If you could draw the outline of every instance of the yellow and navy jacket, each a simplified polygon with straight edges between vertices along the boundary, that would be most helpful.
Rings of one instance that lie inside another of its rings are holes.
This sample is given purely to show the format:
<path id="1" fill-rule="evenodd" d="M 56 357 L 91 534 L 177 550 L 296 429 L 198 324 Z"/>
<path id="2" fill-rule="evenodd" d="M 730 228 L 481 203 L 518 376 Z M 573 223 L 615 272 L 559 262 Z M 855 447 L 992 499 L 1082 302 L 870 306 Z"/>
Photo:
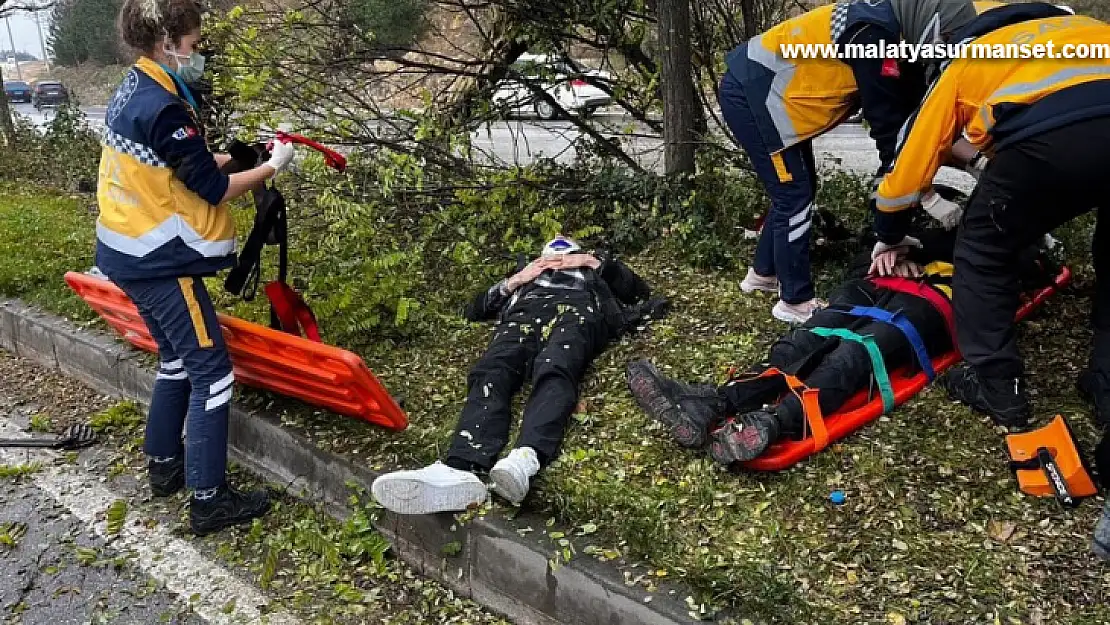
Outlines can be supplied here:
<path id="1" fill-rule="evenodd" d="M 884 178 L 875 195 L 875 230 L 887 244 L 901 240 L 910 212 L 906 210 L 918 204 L 960 132 L 978 149 L 988 154 L 1044 132 L 1086 119 L 1110 116 L 1110 59 L 986 59 L 958 58 L 947 65 L 919 109 L 905 124 L 894 169 Z M 1051 41 L 1059 53 L 1066 44 L 1110 44 L 1110 25 L 1088 17 L 1074 16 L 1047 4 L 1019 4 L 990 10 L 969 25 L 963 33 L 987 32 L 971 41 L 976 44 L 1045 44 Z M 1032 11 L 1054 12 L 1057 16 L 1009 23 Z M 1008 24 L 994 29 L 995 23 Z"/>
<path id="2" fill-rule="evenodd" d="M 843 0 L 839 3 L 822 6 L 786 21 L 738 46 L 726 58 L 728 70 L 742 86 L 760 133 L 770 153 L 774 154 L 826 132 L 852 114 L 861 104 L 884 163 L 889 164 L 894 155 L 898 130 L 916 107 L 924 93 L 923 74 L 912 72 L 902 76 L 906 68 L 892 67 L 882 59 L 863 59 L 843 60 L 832 58 L 786 59 L 781 52 L 781 45 L 820 45 L 855 43 L 898 43 L 901 29 L 889 0 Z"/>
<path id="3" fill-rule="evenodd" d="M 209 275 L 234 264 L 236 245 L 233 219 L 228 208 L 220 203 L 228 188 L 229 178 L 219 171 L 191 106 L 182 98 L 187 97 L 186 87 L 162 66 L 144 56 L 130 69 L 108 106 L 98 182 L 97 266 L 112 279 L 126 280 Z"/>

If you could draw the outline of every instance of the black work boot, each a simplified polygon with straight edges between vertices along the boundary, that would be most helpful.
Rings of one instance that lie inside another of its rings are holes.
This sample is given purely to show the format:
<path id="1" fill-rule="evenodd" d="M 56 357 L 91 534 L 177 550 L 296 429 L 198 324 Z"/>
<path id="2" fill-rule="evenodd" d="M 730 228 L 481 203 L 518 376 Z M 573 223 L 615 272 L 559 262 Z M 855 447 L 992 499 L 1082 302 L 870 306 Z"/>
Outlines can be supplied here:
<path id="1" fill-rule="evenodd" d="M 197 535 L 206 535 L 234 525 L 246 523 L 267 513 L 270 507 L 269 495 L 264 491 L 241 493 L 225 485 L 217 488 L 214 496 L 199 500 L 195 493 L 190 506 L 190 524 L 192 532 Z"/>
<path id="2" fill-rule="evenodd" d="M 1027 428 L 1031 412 L 1031 408 L 1024 392 L 1024 385 L 1020 378 L 1010 378 L 1000 379 L 983 377 L 972 366 L 964 365 L 955 369 L 946 376 L 944 383 L 950 398 L 962 402 L 978 412 L 990 416 L 996 425 L 1018 430 Z"/>
<path id="3" fill-rule="evenodd" d="M 772 408 L 765 408 L 736 417 L 727 419 L 722 425 L 711 433 L 711 441 L 709 449 L 710 456 L 718 463 L 728 466 L 735 462 L 744 462 L 752 460 L 763 454 L 771 444 L 778 440 L 781 434 L 781 425 Z"/>
<path id="4" fill-rule="evenodd" d="M 154 497 L 169 497 L 183 489 L 185 485 L 185 472 L 184 461 L 182 457 L 177 457 L 165 462 L 157 462 L 153 459 L 148 459 L 148 471 L 151 489 Z"/>
<path id="5" fill-rule="evenodd" d="M 712 385 L 694 385 L 682 383 L 665 377 L 650 361 L 643 359 L 628 364 L 627 379 L 630 390 L 640 407 L 653 418 L 667 426 L 672 436 L 680 446 L 691 448 L 700 448 L 705 444 L 709 428 L 725 415 L 725 402 Z"/>
<path id="6" fill-rule="evenodd" d="M 1082 398 L 1093 405 L 1095 419 L 1099 426 L 1105 428 L 1110 427 L 1110 385 L 1105 382 L 1105 378 L 1089 368 L 1082 371 L 1077 380 L 1077 388 Z"/>

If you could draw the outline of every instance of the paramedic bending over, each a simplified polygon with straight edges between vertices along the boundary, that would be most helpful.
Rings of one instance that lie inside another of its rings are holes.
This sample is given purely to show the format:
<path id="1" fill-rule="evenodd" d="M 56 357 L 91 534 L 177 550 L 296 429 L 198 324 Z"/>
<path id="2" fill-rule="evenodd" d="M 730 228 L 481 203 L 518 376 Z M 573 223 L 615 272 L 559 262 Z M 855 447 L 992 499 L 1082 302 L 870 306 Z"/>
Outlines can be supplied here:
<path id="1" fill-rule="evenodd" d="M 239 493 L 226 484 L 228 418 L 234 378 L 223 336 L 202 278 L 234 265 L 236 232 L 227 202 L 284 170 L 293 157 L 293 147 L 275 142 L 269 162 L 252 170 L 228 176 L 218 170 L 230 157 L 209 152 L 197 114 L 195 101 L 185 84 L 200 78 L 205 59 L 195 50 L 200 37 L 201 9 L 191 0 L 124 0 L 117 23 L 124 43 L 140 57 L 124 78 L 109 106 L 98 183 L 97 266 L 134 301 L 159 348 L 161 362 L 147 421 L 145 443 L 152 492 L 156 496 L 168 496 L 187 486 L 194 491 L 189 509 L 192 532 L 202 535 L 264 515 L 270 505 L 266 492 Z M 189 426 L 186 444 L 181 443 L 186 418 Z"/>
<path id="2" fill-rule="evenodd" d="M 954 370 L 946 380 L 950 396 L 993 418 L 1001 426 L 1024 428 L 1032 413 L 1024 388 L 1023 366 L 1012 322 L 1020 304 L 1016 259 L 1020 250 L 1056 227 L 1097 208 L 1099 215 L 1094 237 L 1095 294 L 1093 315 L 1094 341 L 1088 369 L 1079 379 L 1081 388 L 1094 399 L 1096 417 L 1103 422 L 1110 416 L 1110 251 L 1102 212 L 1110 187 L 1104 164 L 1110 156 L 1110 61 L 1103 59 L 1003 59 L 981 60 L 959 58 L 945 70 L 906 129 L 906 138 L 894 167 L 877 190 L 875 224 L 883 249 L 903 249 L 917 242 L 905 237 L 908 212 L 940 166 L 954 137 L 963 131 L 974 146 L 992 154 L 961 221 L 954 257 L 953 301 L 958 347 L 968 365 Z M 1021 3 L 987 11 L 959 35 L 990 46 L 1016 41 L 1037 45 L 1054 41 L 1058 48 L 1068 44 L 1110 44 L 1110 25 L 1042 3 Z"/>
<path id="3" fill-rule="evenodd" d="M 746 292 L 757 290 L 778 292 L 781 300 L 771 309 L 775 319 L 802 324 L 824 303 L 816 298 L 811 275 L 809 243 L 817 176 L 811 140 L 838 125 L 860 105 L 880 153 L 880 175 L 893 162 L 898 131 L 920 102 L 925 90 L 926 68 L 891 59 L 787 59 L 781 54 L 781 45 L 878 45 L 882 42 L 938 43 L 977 16 L 971 0 L 840 0 L 786 21 L 739 46 L 727 56 L 728 69 L 721 82 L 719 94 L 722 115 L 736 140 L 742 145 L 771 200 L 771 207 L 757 245 L 754 262 L 740 286 Z M 958 206 L 933 194 L 925 204 L 926 210 L 943 223 L 954 214 Z"/>

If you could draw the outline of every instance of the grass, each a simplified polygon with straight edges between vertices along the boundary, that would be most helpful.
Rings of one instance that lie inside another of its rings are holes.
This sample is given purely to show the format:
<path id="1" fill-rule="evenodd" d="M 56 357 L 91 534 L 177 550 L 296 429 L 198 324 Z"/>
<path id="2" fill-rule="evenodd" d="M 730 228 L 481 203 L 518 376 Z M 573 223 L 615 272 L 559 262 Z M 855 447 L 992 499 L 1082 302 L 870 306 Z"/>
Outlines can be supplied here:
<path id="1" fill-rule="evenodd" d="M 793 469 L 779 474 L 733 474 L 699 454 L 679 449 L 636 407 L 624 384 L 624 365 L 633 358 L 648 355 L 670 374 L 689 380 L 721 381 L 728 366 L 760 359 L 783 328 L 769 318 L 770 298 L 740 293 L 735 272 L 698 272 L 673 261 L 656 248 L 628 260 L 662 292 L 675 299 L 673 315 L 641 335 L 624 339 L 599 358 L 582 388 L 581 404 L 559 460 L 546 472 L 525 507 L 554 520 L 550 527 L 532 528 L 556 559 L 589 557 L 622 561 L 629 584 L 650 592 L 665 580 L 695 588 L 690 611 L 706 618 L 722 607 L 756 622 L 1092 623 L 1110 621 L 1110 577 L 1086 550 L 1102 500 L 1063 512 L 1051 501 L 1022 496 L 1007 467 L 1003 437 L 987 422 L 932 388 L 892 414 Z M 466 373 L 491 335 L 486 326 L 444 321 L 439 333 L 401 345 L 382 342 L 363 351 L 368 365 L 396 395 L 404 397 L 411 424 L 406 433 L 392 434 L 288 402 L 279 402 L 287 426 L 305 432 L 322 446 L 379 469 L 418 466 L 441 457 L 464 397 Z M 35 236 L 57 254 L 34 250 L 31 262 L 17 262 L 11 253 L 0 255 L 0 291 L 72 316 L 81 305 L 55 284 L 62 270 L 88 263 L 91 221 L 75 199 L 24 193 L 0 188 L 0 250 L 17 250 L 19 239 Z M 1064 234 L 1080 277 L 1075 289 L 1051 301 L 1043 312 L 1022 325 L 1021 335 L 1038 422 L 1063 413 L 1090 450 L 1098 434 L 1073 389 L 1074 376 L 1085 362 L 1090 336 L 1086 321 L 1091 285 L 1084 243 L 1089 225 L 1083 222 Z M 300 547 L 306 558 L 327 561 L 316 538 L 298 534 L 294 526 L 281 541 Z M 821 293 L 837 281 L 840 264 L 831 252 L 817 263 Z M 33 234 L 13 207 L 46 206 L 36 221 L 44 234 Z M 355 540 L 337 525 L 323 534 L 333 544 Z M 261 576 L 271 558 L 264 543 L 254 547 Z M 517 510 L 497 504 L 481 514 L 516 516 Z M 848 494 L 846 503 L 835 507 L 827 498 L 837 488 Z M 273 397 L 246 391 L 246 401 L 271 404 Z M 573 537 L 576 551 L 563 553 L 565 537 Z"/>
<path id="2" fill-rule="evenodd" d="M 0 295 L 21 299 L 73 319 L 83 321 L 94 319 L 95 315 L 84 303 L 73 295 L 63 279 L 64 272 L 72 270 L 83 271 L 94 265 L 95 237 L 95 199 L 87 196 L 58 194 L 11 184 L 0 184 Z"/>

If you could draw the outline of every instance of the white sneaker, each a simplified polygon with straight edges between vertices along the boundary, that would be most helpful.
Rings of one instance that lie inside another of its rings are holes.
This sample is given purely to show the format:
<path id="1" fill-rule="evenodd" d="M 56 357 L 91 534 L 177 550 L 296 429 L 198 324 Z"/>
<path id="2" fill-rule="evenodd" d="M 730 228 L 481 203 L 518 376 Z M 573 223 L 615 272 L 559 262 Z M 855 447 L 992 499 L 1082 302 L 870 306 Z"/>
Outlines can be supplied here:
<path id="1" fill-rule="evenodd" d="M 492 491 L 514 504 L 518 504 L 523 501 L 530 488 L 530 478 L 536 475 L 541 467 L 535 451 L 529 447 L 523 447 L 512 450 L 509 455 L 497 462 L 490 471 L 490 478 L 492 482 Z"/>
<path id="2" fill-rule="evenodd" d="M 777 319 L 792 324 L 802 324 L 809 320 L 812 315 L 819 310 L 827 306 L 827 302 L 816 298 L 805 302 L 793 305 L 781 300 L 773 307 L 772 312 L 773 316 Z"/>
<path id="3" fill-rule="evenodd" d="M 750 293 L 756 291 L 764 291 L 777 293 L 779 289 L 779 282 L 776 276 L 761 276 L 756 273 L 753 268 L 748 268 L 745 278 L 741 281 L 740 286 L 744 293 Z"/>
<path id="4" fill-rule="evenodd" d="M 475 474 L 448 467 L 439 461 L 422 469 L 392 472 L 379 477 L 373 482 L 371 490 L 374 497 L 383 507 L 397 514 L 428 514 L 440 512 L 459 512 L 483 503 L 488 497 L 487 487 Z"/>

